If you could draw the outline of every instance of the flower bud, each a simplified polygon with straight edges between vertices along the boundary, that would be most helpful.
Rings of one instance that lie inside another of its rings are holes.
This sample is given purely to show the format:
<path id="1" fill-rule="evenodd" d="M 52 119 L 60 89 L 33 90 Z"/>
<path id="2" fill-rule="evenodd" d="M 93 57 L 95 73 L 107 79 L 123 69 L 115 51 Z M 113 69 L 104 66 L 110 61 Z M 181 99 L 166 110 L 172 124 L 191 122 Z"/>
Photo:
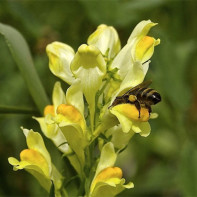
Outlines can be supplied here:
<path id="1" fill-rule="evenodd" d="M 64 44 L 60 42 L 54 42 L 48 45 L 47 46 L 46 51 L 49 58 L 49 67 L 51 71 L 53 74 L 69 84 L 73 84 L 72 83 L 74 80 L 74 78 L 70 69 L 70 64 L 74 56 L 74 50 L 68 45 Z"/>
<path id="2" fill-rule="evenodd" d="M 111 26 L 108 26 L 103 24 L 98 26 L 96 31 L 89 36 L 88 41 L 87 41 L 89 45 L 93 45 L 97 47 L 102 53 L 104 55 L 108 58 L 111 59 L 119 52 L 121 46 L 120 45 L 120 41 L 116 30 Z"/>

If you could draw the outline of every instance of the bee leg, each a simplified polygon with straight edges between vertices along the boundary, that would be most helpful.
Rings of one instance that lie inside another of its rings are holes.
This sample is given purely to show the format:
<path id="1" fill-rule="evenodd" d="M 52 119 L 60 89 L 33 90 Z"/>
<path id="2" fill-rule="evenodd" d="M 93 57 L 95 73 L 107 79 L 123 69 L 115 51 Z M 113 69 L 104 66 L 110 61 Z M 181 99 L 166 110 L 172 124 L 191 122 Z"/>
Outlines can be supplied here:
<path id="1" fill-rule="evenodd" d="M 141 108 L 140 104 L 138 100 L 137 100 L 134 102 L 135 106 L 139 112 L 139 114 L 138 118 L 140 118 L 141 113 L 140 115 Z"/>
<path id="2" fill-rule="evenodd" d="M 150 113 L 152 112 L 151 106 L 149 105 L 144 106 L 148 109 L 149 115 L 150 117 Z"/>

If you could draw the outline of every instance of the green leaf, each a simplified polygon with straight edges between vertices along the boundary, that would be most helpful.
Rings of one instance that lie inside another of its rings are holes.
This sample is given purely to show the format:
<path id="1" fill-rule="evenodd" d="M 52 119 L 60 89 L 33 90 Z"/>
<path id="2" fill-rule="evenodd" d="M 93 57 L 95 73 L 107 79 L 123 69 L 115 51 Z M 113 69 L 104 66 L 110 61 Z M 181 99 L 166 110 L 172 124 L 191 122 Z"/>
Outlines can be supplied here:
<path id="1" fill-rule="evenodd" d="M 33 62 L 28 45 L 20 33 L 15 29 L 7 25 L 1 24 L 0 22 L 0 33 L 3 37 L 8 47 L 15 62 L 24 78 L 25 82 L 34 101 L 40 112 L 42 113 L 44 108 L 49 102 L 48 98 L 42 85 L 34 66 Z"/>
<path id="2" fill-rule="evenodd" d="M 0 114 L 4 113 L 9 114 L 7 113 L 12 114 L 38 114 L 38 111 L 34 109 L 25 107 L 21 107 L 9 106 L 4 106 L 0 105 Z"/>
<path id="3" fill-rule="evenodd" d="M 55 187 L 53 181 L 51 179 L 52 184 L 51 185 L 49 196 L 50 197 L 55 197 Z"/>

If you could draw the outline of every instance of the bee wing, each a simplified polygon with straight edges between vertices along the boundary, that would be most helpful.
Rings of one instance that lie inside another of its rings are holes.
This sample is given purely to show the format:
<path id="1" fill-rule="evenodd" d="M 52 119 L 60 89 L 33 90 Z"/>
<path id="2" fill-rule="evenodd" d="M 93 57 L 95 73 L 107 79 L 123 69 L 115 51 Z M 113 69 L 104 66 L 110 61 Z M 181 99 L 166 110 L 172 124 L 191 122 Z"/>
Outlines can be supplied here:
<path id="1" fill-rule="evenodd" d="M 148 80 L 148 81 L 143 82 L 136 86 L 127 91 L 123 96 L 132 94 L 132 91 L 133 93 L 136 89 L 143 88 L 147 88 L 152 82 L 152 80 Z"/>

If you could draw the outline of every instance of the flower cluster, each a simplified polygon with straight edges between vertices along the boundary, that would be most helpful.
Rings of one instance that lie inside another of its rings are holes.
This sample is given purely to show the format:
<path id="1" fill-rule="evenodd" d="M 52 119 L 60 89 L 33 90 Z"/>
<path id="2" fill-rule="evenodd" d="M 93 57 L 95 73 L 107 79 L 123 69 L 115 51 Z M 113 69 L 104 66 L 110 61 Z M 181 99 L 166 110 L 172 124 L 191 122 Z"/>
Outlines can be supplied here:
<path id="1" fill-rule="evenodd" d="M 116 31 L 113 27 L 105 25 L 100 25 L 89 37 L 86 44 L 81 44 L 76 53 L 69 45 L 58 42 L 54 42 L 48 45 L 46 49 L 49 59 L 49 67 L 52 73 L 70 85 L 65 94 L 61 87 L 60 82 L 56 82 L 54 86 L 52 98 L 53 104 L 45 107 L 43 117 L 33 117 L 40 125 L 42 131 L 46 137 L 52 140 L 55 145 L 70 162 L 79 176 L 84 189 L 80 195 L 95 197 L 100 196 L 115 196 L 126 188 L 133 188 L 134 186 L 132 182 L 125 184 L 125 179 L 122 178 L 122 170 L 114 165 L 119 152 L 128 144 L 132 136 L 137 133 L 145 137 L 149 135 L 151 129 L 148 120 L 155 115 L 149 113 L 148 109 L 142 107 L 140 111 L 141 116 L 135 105 L 128 103 L 123 103 L 110 107 L 116 97 L 123 94 L 129 89 L 143 82 L 149 67 L 150 59 L 154 52 L 154 47 L 160 43 L 160 40 L 147 36 L 149 30 L 157 24 L 149 20 L 142 21 L 135 27 L 128 40 L 125 46 L 121 49 L 119 37 Z M 27 142 L 28 149 L 23 150 L 20 154 L 21 162 L 10 156 L 9 163 L 14 166 L 14 170 L 25 169 L 38 179 L 41 185 L 49 192 L 52 183 L 54 183 L 56 196 L 62 195 L 62 191 L 69 193 L 62 185 L 63 177 L 54 166 L 40 134 L 31 130 L 23 129 Z"/>

